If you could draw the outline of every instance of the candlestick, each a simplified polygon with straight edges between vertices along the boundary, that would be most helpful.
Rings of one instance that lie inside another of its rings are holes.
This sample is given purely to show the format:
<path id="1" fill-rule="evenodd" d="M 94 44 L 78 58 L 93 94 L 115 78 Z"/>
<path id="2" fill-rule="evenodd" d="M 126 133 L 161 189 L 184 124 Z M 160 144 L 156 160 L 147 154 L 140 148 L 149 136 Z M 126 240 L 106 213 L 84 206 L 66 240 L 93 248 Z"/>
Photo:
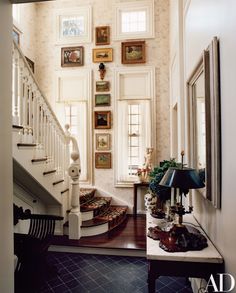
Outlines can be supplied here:
<path id="1" fill-rule="evenodd" d="M 174 188 L 171 188 L 171 206 L 174 206 Z"/>

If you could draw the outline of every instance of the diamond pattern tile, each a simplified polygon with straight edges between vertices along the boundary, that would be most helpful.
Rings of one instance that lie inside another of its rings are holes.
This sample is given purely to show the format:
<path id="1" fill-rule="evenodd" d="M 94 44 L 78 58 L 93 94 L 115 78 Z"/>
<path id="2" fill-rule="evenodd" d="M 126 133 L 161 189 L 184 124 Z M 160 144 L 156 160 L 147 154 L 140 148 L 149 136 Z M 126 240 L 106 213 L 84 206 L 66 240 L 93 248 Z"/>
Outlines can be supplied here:
<path id="1" fill-rule="evenodd" d="M 145 258 L 96 255 L 49 252 L 49 263 L 57 267 L 58 272 L 57 276 L 47 280 L 45 284 L 36 292 L 40 293 L 95 293 L 148 293 L 147 282 L 147 262 Z M 192 292 L 191 287 L 186 282 L 185 278 L 161 277 L 156 282 L 156 289 L 158 293 L 184 293 Z"/>

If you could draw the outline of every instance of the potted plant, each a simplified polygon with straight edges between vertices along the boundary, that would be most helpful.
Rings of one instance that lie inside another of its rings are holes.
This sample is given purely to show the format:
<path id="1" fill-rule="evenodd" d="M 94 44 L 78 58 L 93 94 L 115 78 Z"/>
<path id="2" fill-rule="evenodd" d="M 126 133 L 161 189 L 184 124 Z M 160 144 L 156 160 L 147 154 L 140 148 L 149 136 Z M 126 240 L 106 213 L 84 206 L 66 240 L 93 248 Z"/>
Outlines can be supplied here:
<path id="1" fill-rule="evenodd" d="M 171 195 L 171 189 L 167 187 L 161 186 L 159 184 L 164 175 L 168 169 L 168 168 L 173 167 L 178 167 L 182 164 L 176 162 L 174 158 L 169 160 L 163 160 L 165 161 L 161 162 L 159 167 L 154 167 L 154 168 L 150 173 L 149 175 L 150 179 L 149 189 L 151 193 L 155 195 L 157 197 L 157 201 L 156 206 L 152 211 L 152 215 L 157 216 L 155 217 L 161 218 L 165 217 L 165 214 L 163 210 L 163 206 L 166 201 L 170 199 Z"/>

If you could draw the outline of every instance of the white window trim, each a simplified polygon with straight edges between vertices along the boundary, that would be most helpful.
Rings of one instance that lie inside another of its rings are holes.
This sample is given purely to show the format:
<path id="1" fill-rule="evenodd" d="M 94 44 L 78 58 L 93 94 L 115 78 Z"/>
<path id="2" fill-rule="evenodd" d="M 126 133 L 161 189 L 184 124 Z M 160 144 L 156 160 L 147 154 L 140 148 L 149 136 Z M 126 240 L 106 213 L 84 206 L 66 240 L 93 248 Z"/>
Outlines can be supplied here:
<path id="1" fill-rule="evenodd" d="M 93 172 L 92 149 L 92 97 L 91 92 L 92 94 L 92 70 L 88 69 L 82 69 L 74 70 L 76 69 L 72 69 L 70 70 L 59 70 L 55 72 L 54 89 L 54 96 L 59 98 L 55 101 L 55 110 L 56 108 L 56 103 L 63 103 L 63 102 L 60 98 L 60 88 L 59 86 L 60 78 L 67 77 L 81 77 L 82 80 L 84 80 L 84 87 L 85 91 L 84 92 L 84 97 L 86 98 L 81 98 L 76 101 L 77 100 L 71 101 L 74 102 L 86 102 L 88 111 L 87 114 L 87 130 L 88 128 L 86 140 L 87 138 L 87 177 L 84 181 L 80 180 L 81 185 L 90 185 L 92 184 L 93 176 Z M 64 128 L 64 125 L 61 126 Z"/>
<path id="2" fill-rule="evenodd" d="M 114 88 L 114 95 L 115 99 L 114 114 L 115 121 L 118 121 L 118 104 L 120 100 L 128 100 L 125 96 L 123 99 L 120 99 L 120 80 L 123 75 L 136 74 L 146 74 L 146 81 L 148 86 L 146 87 L 149 89 L 148 94 L 144 100 L 150 100 L 151 104 L 151 124 L 152 128 L 151 145 L 155 151 L 156 147 L 156 113 L 155 90 L 155 66 L 138 66 L 140 67 L 130 68 L 118 67 L 114 69 L 114 82 L 113 80 Z M 118 181 L 117 176 L 118 178 L 118 169 L 117 171 L 118 159 L 117 151 L 116 149 L 114 157 L 114 183 L 115 187 L 133 187 L 133 181 Z M 118 129 L 119 125 L 115 123 L 114 128 L 114 145 L 117 149 L 118 144 Z M 155 153 L 152 160 L 155 161 Z M 131 97 L 130 101 L 132 101 Z"/>
<path id="3" fill-rule="evenodd" d="M 154 38 L 155 36 L 154 25 L 154 0 L 151 0 L 147 1 L 140 1 L 119 3 L 115 5 L 114 10 L 114 18 L 113 16 L 114 22 L 114 32 L 113 39 L 116 40 L 128 40 L 141 38 L 143 39 Z M 121 30 L 121 16 L 122 12 L 136 11 L 137 10 L 145 10 L 146 12 L 146 18 L 147 30 L 144 32 L 133 32 L 123 33 Z"/>
<path id="4" fill-rule="evenodd" d="M 61 9 L 57 9 L 55 12 L 55 17 L 54 15 L 55 23 L 55 43 L 58 45 L 65 45 L 72 44 L 76 45 L 79 43 L 88 43 L 92 42 L 92 7 L 90 6 L 83 6 L 79 7 L 73 7 Z M 60 32 L 60 17 L 62 16 L 84 16 L 85 18 L 85 30 L 86 34 L 82 36 L 65 38 L 61 37 Z"/>

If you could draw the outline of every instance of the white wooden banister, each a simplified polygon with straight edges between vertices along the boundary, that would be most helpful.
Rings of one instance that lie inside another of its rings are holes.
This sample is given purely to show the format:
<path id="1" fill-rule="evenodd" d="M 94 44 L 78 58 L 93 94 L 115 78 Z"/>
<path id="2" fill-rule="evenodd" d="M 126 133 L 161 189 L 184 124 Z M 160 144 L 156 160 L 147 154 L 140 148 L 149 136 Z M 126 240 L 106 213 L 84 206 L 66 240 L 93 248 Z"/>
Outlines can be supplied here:
<path id="1" fill-rule="evenodd" d="M 13 48 L 13 76 L 12 99 L 12 105 L 13 125 L 22 126 L 24 131 L 20 134 L 22 143 L 34 143 L 37 145 L 35 155 L 37 157 L 47 157 L 47 162 L 44 167 L 50 169 L 56 169 L 56 174 L 60 175 L 60 179 L 66 179 L 67 170 L 69 165 L 69 151 L 67 145 L 67 138 L 64 131 L 50 105 L 42 91 L 21 50 L 14 41 Z"/>

